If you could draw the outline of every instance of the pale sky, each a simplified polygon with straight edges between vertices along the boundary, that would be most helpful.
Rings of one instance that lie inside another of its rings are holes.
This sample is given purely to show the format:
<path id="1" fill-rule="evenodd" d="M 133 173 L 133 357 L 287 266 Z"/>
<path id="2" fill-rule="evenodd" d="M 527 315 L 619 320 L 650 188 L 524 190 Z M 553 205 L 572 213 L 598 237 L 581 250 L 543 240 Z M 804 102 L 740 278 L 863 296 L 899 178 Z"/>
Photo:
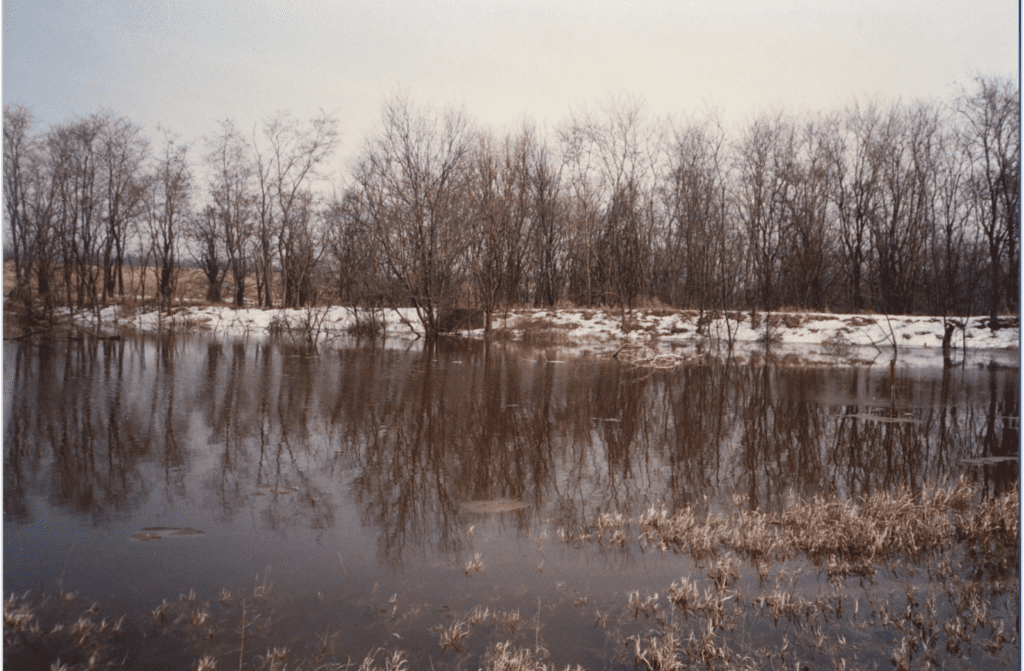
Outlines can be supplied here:
<path id="1" fill-rule="evenodd" d="M 729 0 L 717 2 L 408 1 L 403 2 L 246 0 L 236 2 L 52 0 L 3 0 L 3 103 L 18 102 L 33 110 L 42 127 L 106 108 L 141 124 L 155 140 L 157 123 L 193 143 L 216 131 L 216 122 L 229 117 L 249 133 L 257 121 L 283 109 L 305 119 L 321 109 L 336 114 L 344 138 L 334 169 L 355 153 L 377 123 L 384 98 L 403 88 L 415 103 L 438 106 L 461 105 L 478 124 L 496 131 L 519 125 L 525 117 L 550 130 L 573 110 L 597 105 L 622 92 L 642 99 L 653 116 L 697 113 L 708 104 L 721 110 L 727 122 L 741 123 L 766 110 L 826 111 L 860 98 L 948 100 L 976 74 L 1018 77 L 1020 12 L 1014 0 L 842 0 Z"/>

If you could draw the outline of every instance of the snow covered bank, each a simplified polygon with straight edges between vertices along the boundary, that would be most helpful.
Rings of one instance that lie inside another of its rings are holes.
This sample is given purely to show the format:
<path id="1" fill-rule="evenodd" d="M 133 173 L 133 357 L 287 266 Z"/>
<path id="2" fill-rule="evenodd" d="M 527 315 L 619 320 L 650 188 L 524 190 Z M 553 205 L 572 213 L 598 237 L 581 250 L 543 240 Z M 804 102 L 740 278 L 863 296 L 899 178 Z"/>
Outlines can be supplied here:
<path id="1" fill-rule="evenodd" d="M 600 310 L 523 310 L 494 315 L 494 336 L 592 352 L 613 352 L 626 343 L 641 343 L 690 358 L 726 351 L 731 341 L 735 352 L 743 357 L 764 356 L 766 349 L 778 360 L 802 363 L 868 365 L 889 363 L 895 349 L 900 365 L 942 365 L 943 320 L 939 317 L 829 314 L 788 312 L 751 314 L 745 311 L 714 315 L 698 325 L 699 312 L 663 309 L 635 311 L 624 320 L 619 313 Z M 148 333 L 166 329 L 204 331 L 219 335 L 265 337 L 276 334 L 294 338 L 313 336 L 320 345 L 347 338 L 359 319 L 354 309 L 343 307 L 296 309 L 238 309 L 226 306 L 182 307 L 173 309 L 171 314 L 152 312 L 128 314 L 114 306 L 100 312 L 101 324 L 124 326 Z M 1013 326 L 991 331 L 985 318 L 975 318 L 953 332 L 954 358 L 959 361 L 966 341 L 968 363 L 1019 366 L 1020 321 L 1008 318 Z M 389 340 L 401 342 L 419 336 L 422 330 L 413 308 L 380 310 L 378 314 Z M 458 332 L 463 337 L 483 338 L 482 329 Z M 95 325 L 95 315 L 82 313 L 77 319 Z"/>

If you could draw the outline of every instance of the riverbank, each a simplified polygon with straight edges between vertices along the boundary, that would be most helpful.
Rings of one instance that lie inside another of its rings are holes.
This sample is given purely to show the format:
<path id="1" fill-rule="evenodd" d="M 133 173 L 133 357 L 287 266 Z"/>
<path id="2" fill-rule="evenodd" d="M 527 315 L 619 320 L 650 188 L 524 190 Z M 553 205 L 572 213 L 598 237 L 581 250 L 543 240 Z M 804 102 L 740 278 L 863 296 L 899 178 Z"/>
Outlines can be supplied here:
<path id="1" fill-rule="evenodd" d="M 452 336 L 519 341 L 574 350 L 582 354 L 612 354 L 625 345 L 640 345 L 658 352 L 670 352 L 678 362 L 709 356 L 723 356 L 730 352 L 743 360 L 768 356 L 780 362 L 826 365 L 883 365 L 895 358 L 902 365 L 943 365 L 944 320 L 937 316 L 903 316 L 793 312 L 756 313 L 735 311 L 701 316 L 697 310 L 660 309 L 635 311 L 625 317 L 617 311 L 597 309 L 519 309 L 494 315 L 489 334 L 481 328 L 463 328 L 452 332 Z M 73 316 L 76 323 L 94 328 L 126 328 L 142 332 L 175 331 L 201 331 L 228 337 L 249 336 L 281 336 L 319 346 L 371 333 L 386 336 L 386 343 L 402 346 L 423 333 L 413 308 L 383 309 L 374 313 L 341 306 L 297 309 L 267 309 L 198 305 L 176 307 L 169 311 L 126 311 L 119 306 Z M 955 364 L 1019 366 L 1020 329 L 1018 317 L 1004 317 L 1004 327 L 992 331 L 986 317 L 975 317 L 953 330 L 951 358 Z"/>

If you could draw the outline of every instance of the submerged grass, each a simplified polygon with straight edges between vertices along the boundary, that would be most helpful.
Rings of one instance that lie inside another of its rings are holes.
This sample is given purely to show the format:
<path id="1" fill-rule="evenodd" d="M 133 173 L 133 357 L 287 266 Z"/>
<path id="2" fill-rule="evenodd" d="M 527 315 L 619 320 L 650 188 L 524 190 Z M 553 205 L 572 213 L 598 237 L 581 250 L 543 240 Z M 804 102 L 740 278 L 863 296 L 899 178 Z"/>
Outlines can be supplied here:
<path id="1" fill-rule="evenodd" d="M 576 547 L 594 543 L 627 553 L 636 548 L 691 555 L 694 568 L 651 591 L 629 590 L 619 602 L 595 599 L 593 628 L 603 632 L 610 646 L 600 654 L 601 664 L 653 670 L 707 669 L 1012 668 L 1019 656 L 1019 496 L 1016 490 L 987 498 L 966 479 L 911 491 L 879 492 L 852 501 L 818 495 L 805 500 L 793 498 L 777 513 L 736 509 L 728 514 L 653 506 L 635 519 L 623 513 L 600 512 L 584 532 L 560 530 L 559 537 Z M 337 643 L 351 638 L 344 632 L 317 634 L 318 642 L 290 638 L 284 646 L 277 633 L 282 622 L 271 601 L 272 585 L 264 575 L 250 590 L 222 591 L 207 601 L 193 590 L 155 606 L 142 620 L 104 612 L 100 605 L 63 591 L 50 599 L 11 595 L 4 602 L 4 662 L 13 668 L 97 669 L 147 667 L 146 659 L 160 658 L 163 667 L 185 669 L 406 671 L 412 668 L 476 668 L 499 671 L 537 671 L 571 667 L 554 663 L 541 634 L 544 624 L 539 600 L 536 621 L 523 626 L 518 610 L 479 605 L 457 616 L 418 607 L 398 615 L 397 594 L 374 612 L 389 623 L 401 623 L 403 637 L 391 628 L 366 654 L 354 659 L 339 653 Z M 566 618 L 592 603 L 569 596 L 562 606 Z M 475 553 L 465 568 L 468 575 L 479 571 L 480 557 Z"/>
<path id="2" fill-rule="evenodd" d="M 697 512 L 692 506 L 670 513 L 664 506 L 651 508 L 638 517 L 639 539 L 666 551 L 686 551 L 699 561 L 727 548 L 748 559 L 782 561 L 802 554 L 817 564 L 843 562 L 852 573 L 869 567 L 878 559 L 902 555 L 913 558 L 953 543 L 974 543 L 983 551 L 991 546 L 1017 545 L 1019 541 L 1019 493 L 1013 490 L 1001 496 L 975 503 L 979 493 L 965 478 L 954 483 L 926 485 L 919 493 L 903 488 L 895 492 L 878 492 L 854 502 L 818 495 L 806 501 L 791 496 L 782 511 L 776 514 L 740 509 L 728 515 Z"/>

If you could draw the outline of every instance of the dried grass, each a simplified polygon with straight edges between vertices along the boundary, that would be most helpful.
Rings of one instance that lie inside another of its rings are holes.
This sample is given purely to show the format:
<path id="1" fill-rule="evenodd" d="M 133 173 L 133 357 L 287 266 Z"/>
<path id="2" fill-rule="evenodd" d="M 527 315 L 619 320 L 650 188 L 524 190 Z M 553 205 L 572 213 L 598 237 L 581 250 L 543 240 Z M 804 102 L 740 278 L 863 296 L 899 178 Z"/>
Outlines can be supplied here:
<path id="1" fill-rule="evenodd" d="M 660 352 L 649 346 L 629 343 L 622 346 L 612 356 L 627 366 L 649 370 L 672 370 L 687 360 L 683 357 L 674 353 Z"/>
<path id="2" fill-rule="evenodd" d="M 515 648 L 510 640 L 498 643 L 486 653 L 483 669 L 485 671 L 554 671 L 557 667 L 546 662 L 547 652 L 542 648 Z M 574 668 L 582 671 L 582 667 L 567 667 L 567 670 Z"/>

